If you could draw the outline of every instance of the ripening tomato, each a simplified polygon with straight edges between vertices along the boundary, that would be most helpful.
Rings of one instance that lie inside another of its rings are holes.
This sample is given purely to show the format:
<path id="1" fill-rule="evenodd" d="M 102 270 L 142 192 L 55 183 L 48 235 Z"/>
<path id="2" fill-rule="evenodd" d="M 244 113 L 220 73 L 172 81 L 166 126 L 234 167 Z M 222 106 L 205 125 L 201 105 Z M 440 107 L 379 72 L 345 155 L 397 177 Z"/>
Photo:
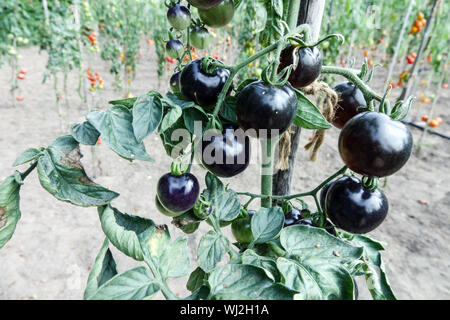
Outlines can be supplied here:
<path id="1" fill-rule="evenodd" d="M 24 97 L 23 96 L 19 96 L 15 98 L 17 99 L 16 100 L 20 102 L 24 100 Z"/>
<path id="2" fill-rule="evenodd" d="M 421 119 L 423 122 L 427 122 L 429 118 L 428 115 L 422 115 Z"/>
<path id="3" fill-rule="evenodd" d="M 442 83 L 442 88 L 445 89 L 449 88 L 448 87 L 448 84 L 444 83 L 443 85 Z"/>
<path id="4" fill-rule="evenodd" d="M 419 20 L 423 20 L 424 19 L 424 15 L 420 10 L 417 14 L 417 19 Z"/>
<path id="5" fill-rule="evenodd" d="M 437 127 L 439 126 L 439 122 L 435 119 L 434 119 L 430 121 L 429 124 L 430 127 Z"/>
<path id="6" fill-rule="evenodd" d="M 441 117 L 438 117 L 434 119 L 440 124 L 438 125 L 442 124 L 443 120 Z"/>
<path id="7" fill-rule="evenodd" d="M 21 73 L 19 73 L 17 77 L 19 80 L 24 80 L 25 78 L 25 74 Z"/>

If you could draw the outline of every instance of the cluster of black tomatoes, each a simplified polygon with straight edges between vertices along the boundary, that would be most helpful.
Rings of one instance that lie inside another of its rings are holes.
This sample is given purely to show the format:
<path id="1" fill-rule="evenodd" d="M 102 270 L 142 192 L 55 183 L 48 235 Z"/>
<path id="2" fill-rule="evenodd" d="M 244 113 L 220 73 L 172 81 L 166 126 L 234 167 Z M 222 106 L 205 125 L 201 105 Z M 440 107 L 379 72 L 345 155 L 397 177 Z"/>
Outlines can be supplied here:
<path id="1" fill-rule="evenodd" d="M 333 121 L 333 125 L 341 130 L 339 138 L 339 152 L 344 162 L 350 170 L 365 177 L 364 181 L 388 176 L 398 171 L 409 159 L 412 149 L 412 136 L 406 126 L 383 113 L 367 111 L 367 104 L 361 91 L 351 83 L 342 83 L 333 88 L 339 95 L 339 101 Z M 297 112 L 297 98 L 293 87 L 299 89 L 311 84 L 319 77 L 322 64 L 322 56 L 318 47 L 304 47 L 289 45 L 281 53 L 279 70 L 293 65 L 288 84 L 282 85 L 272 85 L 261 80 L 249 83 L 236 94 L 236 112 L 238 125 L 246 132 L 255 132 L 257 137 L 273 138 L 283 133 L 290 127 Z M 351 233 L 365 233 L 373 230 L 384 220 L 388 211 L 388 202 L 384 194 L 375 186 L 368 187 L 362 180 L 352 176 L 343 176 L 330 182 L 321 190 L 320 203 L 323 211 L 335 226 Z M 207 112 L 211 113 L 216 105 L 220 94 L 230 75 L 230 71 L 225 68 L 218 68 L 213 72 L 206 72 L 202 67 L 202 59 L 195 59 L 170 78 L 171 91 L 202 107 Z M 235 125 L 224 123 L 222 134 L 214 136 L 208 141 L 203 140 L 201 146 L 202 156 L 205 149 L 213 150 L 212 155 L 220 155 L 228 161 L 208 163 L 202 160 L 204 167 L 219 177 L 230 178 L 242 172 L 248 167 L 250 156 L 250 139 L 239 139 L 234 135 Z M 157 204 L 163 213 L 172 217 L 178 217 L 193 210 L 200 193 L 198 180 L 191 173 L 178 173 L 170 172 L 159 179 L 157 190 Z M 314 224 L 311 219 L 306 219 L 298 209 L 294 208 L 286 214 L 286 226 L 294 224 Z M 236 220 L 234 224 L 240 226 L 231 229 L 247 230 L 252 215 L 249 211 L 248 216 Z M 243 232 L 244 236 L 239 236 L 241 232 L 233 231 L 240 242 L 247 242 L 251 234 Z M 202 8 L 202 4 L 224 1 L 188 1 L 193 5 Z M 327 219 L 327 231 L 335 234 L 334 229 Z"/>

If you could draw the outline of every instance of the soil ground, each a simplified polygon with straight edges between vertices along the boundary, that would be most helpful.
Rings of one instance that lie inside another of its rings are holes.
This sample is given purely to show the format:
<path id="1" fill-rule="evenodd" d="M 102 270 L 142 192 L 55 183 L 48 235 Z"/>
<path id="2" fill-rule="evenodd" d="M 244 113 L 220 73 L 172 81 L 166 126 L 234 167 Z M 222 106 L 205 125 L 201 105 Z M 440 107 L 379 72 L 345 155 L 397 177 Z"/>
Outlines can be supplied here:
<path id="1" fill-rule="evenodd" d="M 450 278 L 447 272 L 450 267 L 450 220 L 449 216 L 450 198 L 449 172 L 450 162 L 450 142 L 439 137 L 428 135 L 421 156 L 414 155 L 402 170 L 388 179 L 385 192 L 390 202 L 389 215 L 383 224 L 369 235 L 387 243 L 384 260 L 392 287 L 400 299 L 450 299 Z M 95 208 L 81 208 L 57 201 L 40 186 L 36 174 L 31 174 L 21 191 L 21 204 L 22 218 L 12 239 L 0 252 L 0 299 L 81 299 L 90 268 L 104 239 Z M 36 48 L 22 50 L 21 66 L 28 69 L 27 78 L 21 84 L 25 100 L 13 107 L 10 98 L 9 89 L 10 69 L 4 66 L 0 75 L 0 181 L 13 172 L 12 163 L 21 152 L 30 147 L 46 146 L 62 133 L 56 109 L 52 80 L 42 84 L 42 76 L 47 59 L 46 54 L 40 54 Z M 97 182 L 122 194 L 112 204 L 123 212 L 149 217 L 159 223 L 170 224 L 170 220 L 159 214 L 154 205 L 155 187 L 158 177 L 168 171 L 170 160 L 166 155 L 157 136 L 151 135 L 146 142 L 148 153 L 156 159 L 155 163 L 136 162 L 131 163 L 120 158 L 103 144 L 96 149 L 101 162 L 102 173 L 94 168 L 91 150 L 83 147 L 83 162 L 89 175 L 94 176 Z M 338 129 L 332 128 L 327 133 L 324 146 L 320 150 L 317 163 L 309 161 L 307 152 L 302 149 L 298 154 L 292 192 L 308 191 L 343 165 L 337 150 Z M 141 94 L 158 87 L 162 93 L 167 91 L 168 75 L 159 80 L 156 75 L 155 55 L 148 50 L 138 63 L 136 78 L 132 84 L 134 94 Z M 77 75 L 74 71 L 68 78 L 69 94 L 63 98 L 66 123 L 81 122 L 88 110 L 73 89 L 77 86 Z M 121 94 L 111 88 L 112 79 L 105 62 L 94 60 L 92 64 L 105 80 L 106 88 L 95 94 L 95 108 L 107 108 L 107 101 L 113 98 L 120 98 Z M 254 162 L 243 174 L 229 180 L 233 189 L 244 191 L 259 192 L 259 166 Z M 437 113 L 445 121 L 437 130 L 448 135 L 450 126 L 449 90 L 445 90 L 438 102 Z M 113 249 L 120 272 L 135 266 L 135 262 Z M 386 70 L 380 68 L 371 85 L 380 93 Z M 175 292 L 182 296 L 186 294 L 185 278 L 171 282 Z M 199 239 L 198 233 L 189 237 L 192 261 L 195 261 L 194 250 Z M 361 299 L 370 299 L 368 291 L 359 279 Z M 415 104 L 415 115 L 425 113 L 428 106 Z M 301 145 L 305 145 L 312 132 L 304 130 Z M 199 177 L 204 177 L 204 171 L 195 165 L 192 171 Z M 421 133 L 419 129 L 411 128 L 416 143 Z M 170 227 L 174 238 L 182 233 Z M 206 223 L 199 233 L 208 229 Z"/>

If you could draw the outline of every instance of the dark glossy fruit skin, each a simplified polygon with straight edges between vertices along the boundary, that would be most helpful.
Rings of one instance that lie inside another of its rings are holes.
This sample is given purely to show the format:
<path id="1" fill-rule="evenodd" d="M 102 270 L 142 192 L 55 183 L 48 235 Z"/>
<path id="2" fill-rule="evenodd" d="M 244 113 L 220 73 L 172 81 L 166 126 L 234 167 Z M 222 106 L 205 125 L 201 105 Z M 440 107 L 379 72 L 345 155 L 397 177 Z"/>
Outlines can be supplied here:
<path id="1" fill-rule="evenodd" d="M 213 136 L 209 139 L 204 136 L 202 143 L 202 163 L 206 168 L 217 176 L 227 178 L 232 177 L 244 171 L 248 167 L 250 158 L 250 140 L 248 136 L 239 137 L 233 133 L 237 128 L 230 126 L 224 126 L 223 131 L 221 136 Z"/>
<path id="2" fill-rule="evenodd" d="M 161 204 L 167 211 L 172 213 L 176 216 L 180 215 L 189 210 L 192 209 L 199 195 L 200 188 L 199 183 L 196 177 L 189 173 L 186 173 L 179 176 L 174 175 L 171 173 L 167 173 L 160 178 L 157 185 L 157 196 Z"/>
<path id="3" fill-rule="evenodd" d="M 170 87 L 173 93 L 181 93 L 180 84 L 180 79 L 181 71 L 178 71 L 171 76 L 170 81 Z"/>
<path id="4" fill-rule="evenodd" d="M 290 65 L 294 66 L 288 80 L 294 88 L 300 89 L 307 86 L 316 80 L 320 74 L 323 59 L 321 51 L 316 47 L 311 48 L 307 47 L 298 48 L 297 53 L 295 53 L 296 46 L 290 45 L 282 51 L 280 58 L 279 72 Z"/>
<path id="5" fill-rule="evenodd" d="M 344 176 L 331 185 L 326 197 L 326 211 L 329 218 L 336 226 L 348 232 L 360 234 L 370 232 L 379 226 L 385 218 L 388 212 L 388 201 L 384 194 L 378 188 L 372 191 L 364 187 L 359 179 L 352 177 Z"/>
<path id="6" fill-rule="evenodd" d="M 257 81 L 249 84 L 241 90 L 237 98 L 236 111 L 238 122 L 244 130 L 252 129 L 256 130 L 256 136 L 261 137 L 273 138 L 281 134 L 289 128 L 296 114 L 297 108 L 297 98 L 295 92 L 288 84 L 280 87 L 269 85 L 261 81 Z M 250 131 L 249 134 L 255 136 L 255 133 Z M 273 129 L 279 130 L 274 132 L 270 132 Z M 265 129 L 264 133 L 259 131 Z"/>
<path id="7" fill-rule="evenodd" d="M 230 74 L 229 70 L 225 69 L 219 68 L 215 74 L 208 74 L 201 69 L 201 59 L 196 59 L 189 63 L 182 71 L 180 78 L 180 85 L 181 91 L 186 98 L 207 109 L 214 107 L 217 102 L 218 97 Z"/>
<path id="8" fill-rule="evenodd" d="M 172 39 L 174 40 L 169 40 L 166 44 L 166 52 L 168 56 L 173 58 L 176 59 L 181 58 L 185 50 L 183 43 L 180 40 L 176 39 Z"/>
<path id="9" fill-rule="evenodd" d="M 167 13 L 167 18 L 171 26 L 178 30 L 183 30 L 189 27 L 191 23 L 191 15 L 190 11 L 186 6 L 178 4 L 176 4 L 170 8 L 169 9 Z"/>
<path id="10" fill-rule="evenodd" d="M 212 27 L 216 28 L 225 26 L 233 19 L 235 9 L 233 0 L 226 0 L 214 7 L 209 9 L 199 9 L 198 12 L 201 19 L 204 23 Z"/>
<path id="11" fill-rule="evenodd" d="M 338 95 L 338 103 L 335 109 L 335 115 L 331 123 L 336 127 L 340 129 L 352 118 L 356 115 L 365 111 L 364 109 L 358 109 L 359 106 L 367 107 L 367 103 L 361 90 L 354 85 L 348 82 L 344 82 L 335 86 L 333 89 Z"/>
<path id="12" fill-rule="evenodd" d="M 320 205 L 323 211 L 324 209 L 325 211 L 325 203 L 326 195 L 329 189 L 329 187 L 339 178 L 334 178 L 334 179 L 328 182 L 321 190 L 319 196 Z"/>
<path id="13" fill-rule="evenodd" d="M 198 26 L 192 29 L 191 34 L 191 44 L 196 48 L 201 50 L 206 49 L 209 45 L 211 40 L 211 36 L 206 28 Z"/>
<path id="14" fill-rule="evenodd" d="M 216 6 L 225 0 L 188 0 L 189 3 L 195 7 L 199 8 L 200 9 L 209 9 Z"/>
<path id="15" fill-rule="evenodd" d="M 351 119 L 344 127 L 341 131 L 339 138 L 339 150 L 341 157 L 346 165 L 353 171 L 360 174 L 373 177 L 383 177 L 391 175 L 399 170 L 409 159 L 412 151 L 413 143 L 413 139 L 410 131 L 402 122 L 393 120 L 385 114 L 374 112 L 364 112 Z"/>
<path id="16" fill-rule="evenodd" d="M 232 233 L 236 240 L 240 243 L 249 243 L 253 241 L 253 237 L 251 227 L 251 221 L 252 217 L 255 213 L 255 211 L 251 210 L 248 211 L 248 216 L 244 218 L 239 218 L 233 221 L 232 225 L 231 226 Z"/>

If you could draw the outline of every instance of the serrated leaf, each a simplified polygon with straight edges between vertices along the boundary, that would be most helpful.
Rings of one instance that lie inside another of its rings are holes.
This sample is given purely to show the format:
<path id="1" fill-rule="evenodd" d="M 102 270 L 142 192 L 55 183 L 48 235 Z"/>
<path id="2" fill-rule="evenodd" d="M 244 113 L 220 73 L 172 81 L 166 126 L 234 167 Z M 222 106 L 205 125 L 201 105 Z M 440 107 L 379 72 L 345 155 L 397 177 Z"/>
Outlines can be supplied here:
<path id="1" fill-rule="evenodd" d="M 294 119 L 294 124 L 300 127 L 307 129 L 327 129 L 331 127 L 330 123 L 328 122 L 318 108 L 299 90 L 294 88 L 297 96 L 298 105 L 296 117 Z"/>
<path id="2" fill-rule="evenodd" d="M 366 274 L 365 276 L 368 288 L 372 296 L 376 300 L 396 300 L 396 297 L 391 287 L 388 279 L 386 273 L 380 250 L 385 250 L 382 244 L 366 236 L 358 235 L 354 235 L 352 242 L 353 244 L 362 246 L 364 251 L 363 255 L 367 262 L 367 268 L 365 268 Z"/>
<path id="3" fill-rule="evenodd" d="M 327 263 L 320 259 L 311 258 L 309 259 L 289 259 L 281 257 L 277 259 L 277 267 L 283 277 L 285 285 L 293 290 L 299 291 L 303 299 L 308 300 L 333 300 L 354 299 L 354 285 L 352 277 L 343 266 Z"/>
<path id="4" fill-rule="evenodd" d="M 101 248 L 96 258 L 93 266 L 89 274 L 88 280 L 86 288 L 84 292 L 84 299 L 87 300 L 96 293 L 99 287 L 112 278 L 117 274 L 116 265 L 115 261 L 109 248 L 109 243 L 108 239 L 105 239 Z"/>
<path id="5" fill-rule="evenodd" d="M 209 276 L 208 281 L 210 288 L 210 298 L 215 299 L 246 300 L 266 300 L 270 299 L 277 300 L 291 300 L 296 292 L 289 289 L 279 283 L 275 283 L 267 277 L 266 273 L 261 269 L 250 265 L 228 264 L 215 269 Z"/>
<path id="6" fill-rule="evenodd" d="M 133 107 L 132 113 L 133 115 L 133 120 L 132 122 L 134 134 L 138 142 L 141 142 L 156 129 L 159 125 L 162 119 L 163 113 L 163 108 L 160 100 L 156 97 L 145 95 L 138 97 L 138 98 Z"/>
<path id="7" fill-rule="evenodd" d="M 81 144 L 90 145 L 92 146 L 97 144 L 98 138 L 100 137 L 100 133 L 87 121 L 86 121 L 81 124 L 76 124 L 71 127 L 70 131 L 75 140 Z"/>
<path id="8" fill-rule="evenodd" d="M 304 259 L 312 258 L 323 259 L 329 262 L 342 263 L 350 262 L 360 258 L 363 252 L 362 248 L 353 246 L 344 241 L 337 238 L 331 235 L 323 229 L 308 226 L 298 225 L 287 227 L 283 229 L 280 236 L 280 243 L 289 254 L 301 256 Z"/>
<path id="9" fill-rule="evenodd" d="M 255 213 L 251 220 L 251 226 L 253 237 L 253 243 L 263 243 L 272 239 L 279 234 L 283 227 L 284 223 L 284 215 L 283 211 L 281 207 L 276 206 L 272 208 L 262 208 Z"/>
<path id="10" fill-rule="evenodd" d="M 112 109 L 104 111 L 93 111 L 86 116 L 89 122 L 100 132 L 102 140 L 105 141 L 112 150 L 122 157 L 129 160 L 140 160 L 153 162 L 154 161 L 147 153 L 144 144 L 138 141 L 134 135 L 132 122 L 133 118 L 131 112 L 125 107 L 120 105 L 116 105 Z"/>
<path id="11" fill-rule="evenodd" d="M 173 126 L 182 115 L 182 109 L 178 106 L 173 106 L 167 113 L 164 117 L 161 123 L 159 131 L 161 133 L 165 132 L 168 129 Z"/>
<path id="12" fill-rule="evenodd" d="M 34 148 L 30 148 L 26 150 L 14 161 L 13 166 L 18 166 L 27 163 L 36 159 L 40 156 L 42 155 L 40 150 Z"/>
<path id="13" fill-rule="evenodd" d="M 80 160 L 82 156 L 79 150 L 79 146 L 71 144 L 61 144 L 63 140 L 58 140 L 56 144 L 49 146 L 46 150 L 42 151 L 42 155 L 38 160 L 37 168 L 38 172 L 39 180 L 43 188 L 59 200 L 80 206 L 97 206 L 107 204 L 120 195 L 116 192 L 109 190 L 91 181 L 85 172 Z"/>
<path id="14" fill-rule="evenodd" d="M 136 260 L 141 261 L 144 259 L 139 238 L 140 233 L 141 234 L 151 235 L 155 228 L 155 224 L 152 220 L 122 213 L 116 209 L 110 206 L 98 206 L 98 212 L 102 228 L 103 231 L 113 245 L 122 252 L 128 256 Z"/>
<path id="15" fill-rule="evenodd" d="M 90 296 L 90 300 L 140 300 L 153 295 L 160 289 L 157 283 L 152 278 L 148 270 L 144 267 L 138 267 L 115 276 L 101 286 L 91 298 Z"/>
<path id="16" fill-rule="evenodd" d="M 227 248 L 226 243 L 228 240 L 221 235 L 211 230 L 204 235 L 200 241 L 198 248 L 198 264 L 205 272 L 209 272 L 215 268 L 217 264 L 221 261 L 223 255 L 226 251 Z"/>
<path id="17" fill-rule="evenodd" d="M 20 207 L 20 197 L 19 193 L 20 189 L 20 184 L 17 183 L 16 179 L 13 175 L 6 178 L 0 185 L 0 249 L 10 240 L 14 233 L 17 224 L 21 216 Z"/>

